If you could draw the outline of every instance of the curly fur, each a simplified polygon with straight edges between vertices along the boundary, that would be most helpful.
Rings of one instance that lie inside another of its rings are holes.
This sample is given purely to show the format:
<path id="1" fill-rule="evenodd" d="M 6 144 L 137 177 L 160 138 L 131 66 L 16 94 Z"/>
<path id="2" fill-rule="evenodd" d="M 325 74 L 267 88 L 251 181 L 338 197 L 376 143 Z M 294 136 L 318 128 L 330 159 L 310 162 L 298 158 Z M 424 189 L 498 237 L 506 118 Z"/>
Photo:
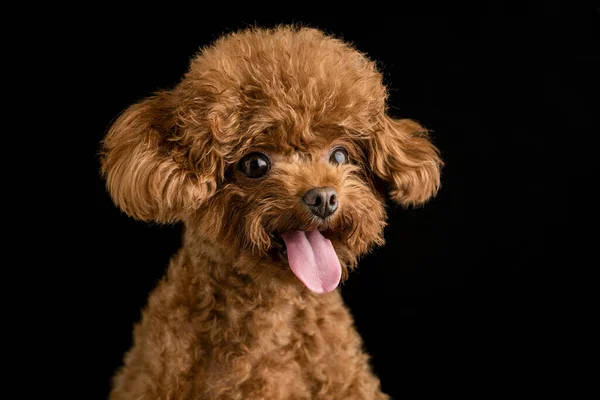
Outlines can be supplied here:
<path id="1" fill-rule="evenodd" d="M 192 60 L 189 71 L 174 89 L 158 93 L 126 110 L 112 126 L 103 143 L 102 167 L 112 199 L 124 212 L 140 220 L 163 222 L 185 221 L 184 246 L 172 260 L 167 275 L 152 293 L 134 335 L 134 344 L 115 379 L 111 399 L 386 399 L 374 374 L 338 290 L 319 296 L 307 290 L 280 258 L 278 236 L 289 229 L 320 230 L 332 242 L 343 267 L 343 278 L 374 245 L 382 245 L 386 214 L 381 182 L 387 184 L 390 197 L 401 205 L 420 205 L 439 189 L 441 160 L 425 129 L 411 120 L 395 120 L 386 115 L 387 92 L 375 64 L 348 44 L 310 28 L 280 27 L 273 29 L 250 29 L 223 37 Z M 299 199 L 313 187 L 333 187 L 339 195 L 339 209 L 326 221 L 314 218 Z M 235 167 L 244 155 L 257 150 L 269 156 L 273 167 L 263 179 L 247 179 Z M 347 149 L 352 163 L 335 166 L 327 162 L 329 151 L 338 145 Z"/>

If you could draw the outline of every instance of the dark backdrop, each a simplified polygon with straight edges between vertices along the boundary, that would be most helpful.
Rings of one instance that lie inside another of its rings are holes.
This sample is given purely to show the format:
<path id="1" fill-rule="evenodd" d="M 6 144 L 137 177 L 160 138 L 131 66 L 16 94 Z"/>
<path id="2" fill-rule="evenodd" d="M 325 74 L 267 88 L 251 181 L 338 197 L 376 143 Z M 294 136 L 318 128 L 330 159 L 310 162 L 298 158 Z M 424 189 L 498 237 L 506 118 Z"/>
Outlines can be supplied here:
<path id="1" fill-rule="evenodd" d="M 170 88 L 178 82 L 194 53 L 224 33 L 254 24 L 270 26 L 277 23 L 298 22 L 324 30 L 346 40 L 377 61 L 390 89 L 390 114 L 415 119 L 430 129 L 445 162 L 440 194 L 423 208 L 407 210 L 389 204 L 389 226 L 385 229 L 386 246 L 365 257 L 341 289 L 385 391 L 397 398 L 415 390 L 425 394 L 433 390 L 451 393 L 511 391 L 523 383 L 535 381 L 537 368 L 532 366 L 549 355 L 543 350 L 543 335 L 536 327 L 541 314 L 548 309 L 548 299 L 538 291 L 543 282 L 543 262 L 549 225 L 560 226 L 567 218 L 555 212 L 550 220 L 544 191 L 550 167 L 546 156 L 551 118 L 572 111 L 573 121 L 589 121 L 591 109 L 581 96 L 571 96 L 567 106 L 564 98 L 580 75 L 571 68 L 574 59 L 581 73 L 591 73 L 599 58 L 592 50 L 597 32 L 597 9 L 580 19 L 565 18 L 559 6 L 535 9 L 525 14 L 501 6 L 482 10 L 477 17 L 466 13 L 452 16 L 418 16 L 389 11 L 347 17 L 339 14 L 313 15 L 266 12 L 238 13 L 215 12 L 179 22 L 175 16 L 134 17 L 102 17 L 99 23 L 78 26 L 73 35 L 84 32 L 85 46 L 80 46 L 79 62 L 71 67 L 87 97 L 71 100 L 84 106 L 85 130 L 77 140 L 83 140 L 87 162 L 82 172 L 95 187 L 93 203 L 81 218 L 92 232 L 85 237 L 88 262 L 84 270 L 86 285 L 81 301 L 91 322 L 89 331 L 98 337 L 97 346 L 90 350 L 95 370 L 93 391 L 103 398 L 109 390 L 109 381 L 131 343 L 133 325 L 139 318 L 141 309 L 180 243 L 181 226 L 157 226 L 133 221 L 114 207 L 99 176 L 98 145 L 110 124 L 122 110 L 159 89 Z"/>

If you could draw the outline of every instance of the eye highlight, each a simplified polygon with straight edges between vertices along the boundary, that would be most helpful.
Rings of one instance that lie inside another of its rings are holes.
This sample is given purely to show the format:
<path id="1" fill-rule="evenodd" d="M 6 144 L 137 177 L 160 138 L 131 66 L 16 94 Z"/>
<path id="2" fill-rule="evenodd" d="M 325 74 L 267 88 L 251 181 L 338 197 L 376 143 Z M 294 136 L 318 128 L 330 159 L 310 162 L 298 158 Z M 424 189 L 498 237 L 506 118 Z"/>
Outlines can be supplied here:
<path id="1" fill-rule="evenodd" d="M 249 178 L 259 178 L 263 176 L 270 170 L 271 166 L 270 162 L 267 156 L 261 153 L 250 153 L 241 159 L 238 164 L 238 168 L 240 172 Z"/>
<path id="2" fill-rule="evenodd" d="M 337 147 L 330 153 L 329 162 L 335 165 L 339 165 L 344 164 L 349 162 L 349 159 L 347 150 L 342 147 Z"/>

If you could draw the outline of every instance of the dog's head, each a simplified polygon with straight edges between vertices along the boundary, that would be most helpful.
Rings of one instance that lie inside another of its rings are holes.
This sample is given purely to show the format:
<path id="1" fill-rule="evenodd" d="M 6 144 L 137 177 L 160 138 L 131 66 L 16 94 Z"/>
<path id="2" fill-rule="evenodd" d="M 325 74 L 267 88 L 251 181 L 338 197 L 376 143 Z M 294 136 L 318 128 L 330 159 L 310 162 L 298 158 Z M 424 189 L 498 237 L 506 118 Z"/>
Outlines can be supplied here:
<path id="1" fill-rule="evenodd" d="M 360 256 L 375 244 L 383 244 L 382 233 L 386 216 L 384 208 L 386 194 L 402 205 L 421 204 L 435 194 L 440 184 L 440 159 L 424 128 L 411 120 L 395 120 L 386 115 L 386 90 L 374 63 L 348 45 L 313 29 L 284 27 L 271 30 L 249 30 L 222 38 L 195 58 L 183 80 L 173 90 L 160 92 L 125 111 L 111 128 L 103 144 L 102 166 L 109 190 L 116 204 L 134 218 L 164 222 L 184 221 L 192 233 L 225 245 L 232 253 L 250 256 L 276 268 L 290 268 L 308 288 L 316 292 L 332 291 Z"/>

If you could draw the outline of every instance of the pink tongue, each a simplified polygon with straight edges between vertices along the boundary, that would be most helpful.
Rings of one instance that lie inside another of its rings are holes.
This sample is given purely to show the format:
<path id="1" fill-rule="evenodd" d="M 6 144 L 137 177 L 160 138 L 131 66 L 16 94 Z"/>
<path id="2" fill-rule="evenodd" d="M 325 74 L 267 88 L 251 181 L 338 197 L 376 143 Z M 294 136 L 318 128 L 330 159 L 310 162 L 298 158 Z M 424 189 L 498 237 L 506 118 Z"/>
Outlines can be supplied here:
<path id="1" fill-rule="evenodd" d="M 287 248 L 288 261 L 294 274 L 304 283 L 307 288 L 316 293 L 323 293 L 332 291 L 338 286 L 341 276 L 341 265 L 330 240 L 326 239 L 319 231 L 307 231 L 291 231 L 281 234 L 284 240 Z"/>

